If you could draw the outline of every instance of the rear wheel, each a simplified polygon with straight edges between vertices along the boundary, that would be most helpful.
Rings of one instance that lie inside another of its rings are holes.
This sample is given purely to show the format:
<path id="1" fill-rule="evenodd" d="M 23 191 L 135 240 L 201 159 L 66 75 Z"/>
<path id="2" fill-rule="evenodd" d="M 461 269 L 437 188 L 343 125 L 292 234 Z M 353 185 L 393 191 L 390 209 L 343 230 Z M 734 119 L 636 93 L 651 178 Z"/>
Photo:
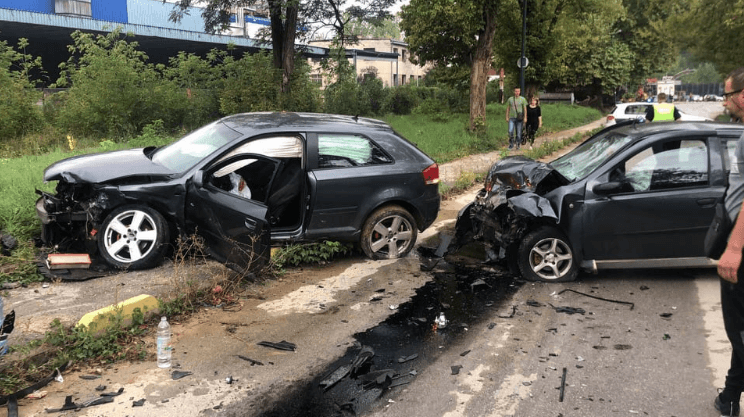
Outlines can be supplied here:
<path id="1" fill-rule="evenodd" d="M 138 205 L 130 205 L 117 208 L 108 215 L 104 221 L 98 236 L 98 245 L 100 253 L 108 264 L 121 269 L 143 269 L 157 266 L 163 259 L 166 244 L 169 240 L 169 231 L 167 223 L 159 212 L 146 206 Z"/>
<path id="2" fill-rule="evenodd" d="M 361 234 L 360 246 L 367 256 L 372 259 L 389 259 L 403 257 L 411 251 L 417 239 L 417 229 L 415 221 L 408 211 L 399 206 L 393 205 L 380 208 L 373 212 L 364 223 Z"/>
<path id="3" fill-rule="evenodd" d="M 520 244 L 517 253 L 516 263 L 522 276 L 526 279 L 533 281 L 556 282 L 572 281 L 577 277 L 578 266 L 575 260 L 572 248 L 568 240 L 563 233 L 552 227 L 543 227 L 526 235 Z"/>

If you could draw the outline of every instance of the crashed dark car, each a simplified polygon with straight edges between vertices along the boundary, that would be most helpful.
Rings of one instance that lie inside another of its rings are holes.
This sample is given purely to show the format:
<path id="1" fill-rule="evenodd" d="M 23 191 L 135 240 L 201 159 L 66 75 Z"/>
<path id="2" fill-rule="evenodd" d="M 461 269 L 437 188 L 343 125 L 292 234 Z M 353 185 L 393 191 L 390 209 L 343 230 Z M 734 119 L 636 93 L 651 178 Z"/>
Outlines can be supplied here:
<path id="1" fill-rule="evenodd" d="M 125 150 L 67 158 L 45 169 L 44 181 L 57 181 L 55 194 L 38 191 L 37 212 L 42 224 L 42 242 L 57 252 L 81 251 L 100 256 L 109 265 L 118 268 L 139 269 L 157 266 L 176 237 L 202 236 L 210 255 L 236 269 L 244 270 L 265 260 L 271 243 L 329 240 L 358 243 L 370 259 L 394 258 L 406 255 L 414 245 L 418 233 L 432 224 L 438 214 L 440 199 L 438 191 L 439 169 L 433 160 L 381 121 L 355 117 L 306 113 L 249 113 L 229 116 L 209 124 L 164 147 Z"/>
<path id="2" fill-rule="evenodd" d="M 569 281 L 575 279 L 579 269 L 594 272 L 600 269 L 635 268 L 703 267 L 715 264 L 704 255 L 703 240 L 714 215 L 715 203 L 724 195 L 732 155 L 744 127 L 738 124 L 707 122 L 679 122 L 645 123 L 625 122 L 601 131 L 565 155 L 549 163 L 538 162 L 521 156 L 508 157 L 495 163 L 488 172 L 484 187 L 458 217 L 456 238 L 450 249 L 451 253 L 472 240 L 484 242 L 488 261 L 504 263 L 514 272 L 529 280 L 544 281 Z"/>

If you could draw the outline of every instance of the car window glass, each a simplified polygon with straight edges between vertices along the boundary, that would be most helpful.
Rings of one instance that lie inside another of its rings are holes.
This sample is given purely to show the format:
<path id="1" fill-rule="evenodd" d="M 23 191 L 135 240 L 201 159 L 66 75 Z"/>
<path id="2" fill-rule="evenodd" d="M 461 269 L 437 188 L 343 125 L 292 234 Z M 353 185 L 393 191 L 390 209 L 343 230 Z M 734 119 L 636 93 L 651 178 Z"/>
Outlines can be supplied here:
<path id="1" fill-rule="evenodd" d="M 253 140 L 243 144 L 230 151 L 219 160 L 221 161 L 233 156 L 241 154 L 258 154 L 276 158 L 301 158 L 303 152 L 302 141 L 299 137 L 291 136 L 275 136 Z"/>
<path id="2" fill-rule="evenodd" d="M 174 143 L 160 149 L 154 154 L 152 160 L 156 163 L 166 167 L 175 172 L 184 172 L 191 168 L 204 158 L 223 146 L 239 137 L 241 134 L 229 128 L 220 122 L 215 122 L 207 125 L 188 134 Z"/>
<path id="3" fill-rule="evenodd" d="M 572 181 L 582 178 L 590 173 L 631 141 L 631 137 L 615 132 L 611 131 L 604 134 L 601 134 L 586 142 L 580 145 L 572 151 L 550 163 L 550 165 L 566 178 Z"/>
<path id="4" fill-rule="evenodd" d="M 379 146 L 367 138 L 358 135 L 338 134 L 318 134 L 318 154 L 319 158 L 318 163 L 318 168 L 338 168 L 392 163 L 394 161 Z"/>
<path id="5" fill-rule="evenodd" d="M 627 114 L 639 115 L 643 115 L 646 113 L 648 105 L 628 105 L 625 112 Z"/>
<path id="6" fill-rule="evenodd" d="M 693 186 L 708 185 L 708 150 L 704 140 L 676 140 L 655 144 L 637 153 L 627 160 L 611 174 L 611 181 L 625 181 L 626 191 L 640 192 Z"/>

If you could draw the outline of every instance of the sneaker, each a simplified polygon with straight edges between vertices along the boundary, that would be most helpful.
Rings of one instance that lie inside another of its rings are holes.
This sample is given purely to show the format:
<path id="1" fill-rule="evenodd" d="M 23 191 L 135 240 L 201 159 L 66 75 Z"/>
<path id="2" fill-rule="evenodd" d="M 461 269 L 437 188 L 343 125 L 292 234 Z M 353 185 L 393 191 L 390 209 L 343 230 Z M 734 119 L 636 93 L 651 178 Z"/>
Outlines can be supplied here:
<path id="1" fill-rule="evenodd" d="M 739 416 L 740 411 L 740 407 L 738 402 L 730 402 L 726 403 L 722 401 L 720 395 L 715 397 L 714 405 L 715 409 L 719 411 L 723 417 Z"/>

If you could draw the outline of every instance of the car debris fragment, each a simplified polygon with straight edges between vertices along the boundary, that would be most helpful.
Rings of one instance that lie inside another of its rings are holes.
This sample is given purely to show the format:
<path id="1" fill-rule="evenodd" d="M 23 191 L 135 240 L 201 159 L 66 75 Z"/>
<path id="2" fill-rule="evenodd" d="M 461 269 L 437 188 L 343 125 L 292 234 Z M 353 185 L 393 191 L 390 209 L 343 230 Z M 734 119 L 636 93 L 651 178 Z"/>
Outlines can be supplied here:
<path id="1" fill-rule="evenodd" d="M 556 307 L 551 304 L 547 304 L 551 306 L 556 312 L 561 313 L 565 313 L 570 315 L 577 314 L 585 314 L 586 312 L 583 308 L 564 306 L 560 306 Z"/>
<path id="2" fill-rule="evenodd" d="M 171 377 L 174 381 L 175 380 L 181 379 L 194 373 L 187 371 L 181 371 L 175 370 L 171 372 Z"/>
<path id="3" fill-rule="evenodd" d="M 451 366 L 451 375 L 458 375 L 463 366 L 461 365 L 453 365 L 455 366 Z"/>
<path id="4" fill-rule="evenodd" d="M 237 357 L 243 360 L 247 361 L 253 366 L 257 365 L 261 366 L 265 365 L 262 362 L 252 359 L 242 355 L 237 355 Z"/>
<path id="5" fill-rule="evenodd" d="M 565 366 L 562 371 L 561 383 L 559 397 L 559 402 L 563 402 L 565 390 L 567 373 L 567 369 Z"/>
<path id="6" fill-rule="evenodd" d="M 297 346 L 293 343 L 282 340 L 281 342 L 275 342 L 261 341 L 256 345 L 273 348 L 278 350 L 291 351 L 295 351 Z"/>
<path id="7" fill-rule="evenodd" d="M 404 363 L 415 359 L 418 358 L 418 354 L 412 354 L 414 355 L 406 356 L 402 356 L 398 358 L 398 363 Z"/>
<path id="8" fill-rule="evenodd" d="M 133 401 L 132 406 L 133 407 L 139 407 L 143 406 L 146 400 L 147 399 L 142 398 L 142 399 L 135 401 Z"/>
<path id="9" fill-rule="evenodd" d="M 634 308 L 634 303 L 630 302 L 610 299 L 605 298 L 588 294 L 571 289 L 565 289 L 557 293 L 558 296 L 566 292 L 572 292 L 584 296 L 592 298 L 603 301 L 614 303 L 629 305 L 631 310 L 635 309 Z"/>

